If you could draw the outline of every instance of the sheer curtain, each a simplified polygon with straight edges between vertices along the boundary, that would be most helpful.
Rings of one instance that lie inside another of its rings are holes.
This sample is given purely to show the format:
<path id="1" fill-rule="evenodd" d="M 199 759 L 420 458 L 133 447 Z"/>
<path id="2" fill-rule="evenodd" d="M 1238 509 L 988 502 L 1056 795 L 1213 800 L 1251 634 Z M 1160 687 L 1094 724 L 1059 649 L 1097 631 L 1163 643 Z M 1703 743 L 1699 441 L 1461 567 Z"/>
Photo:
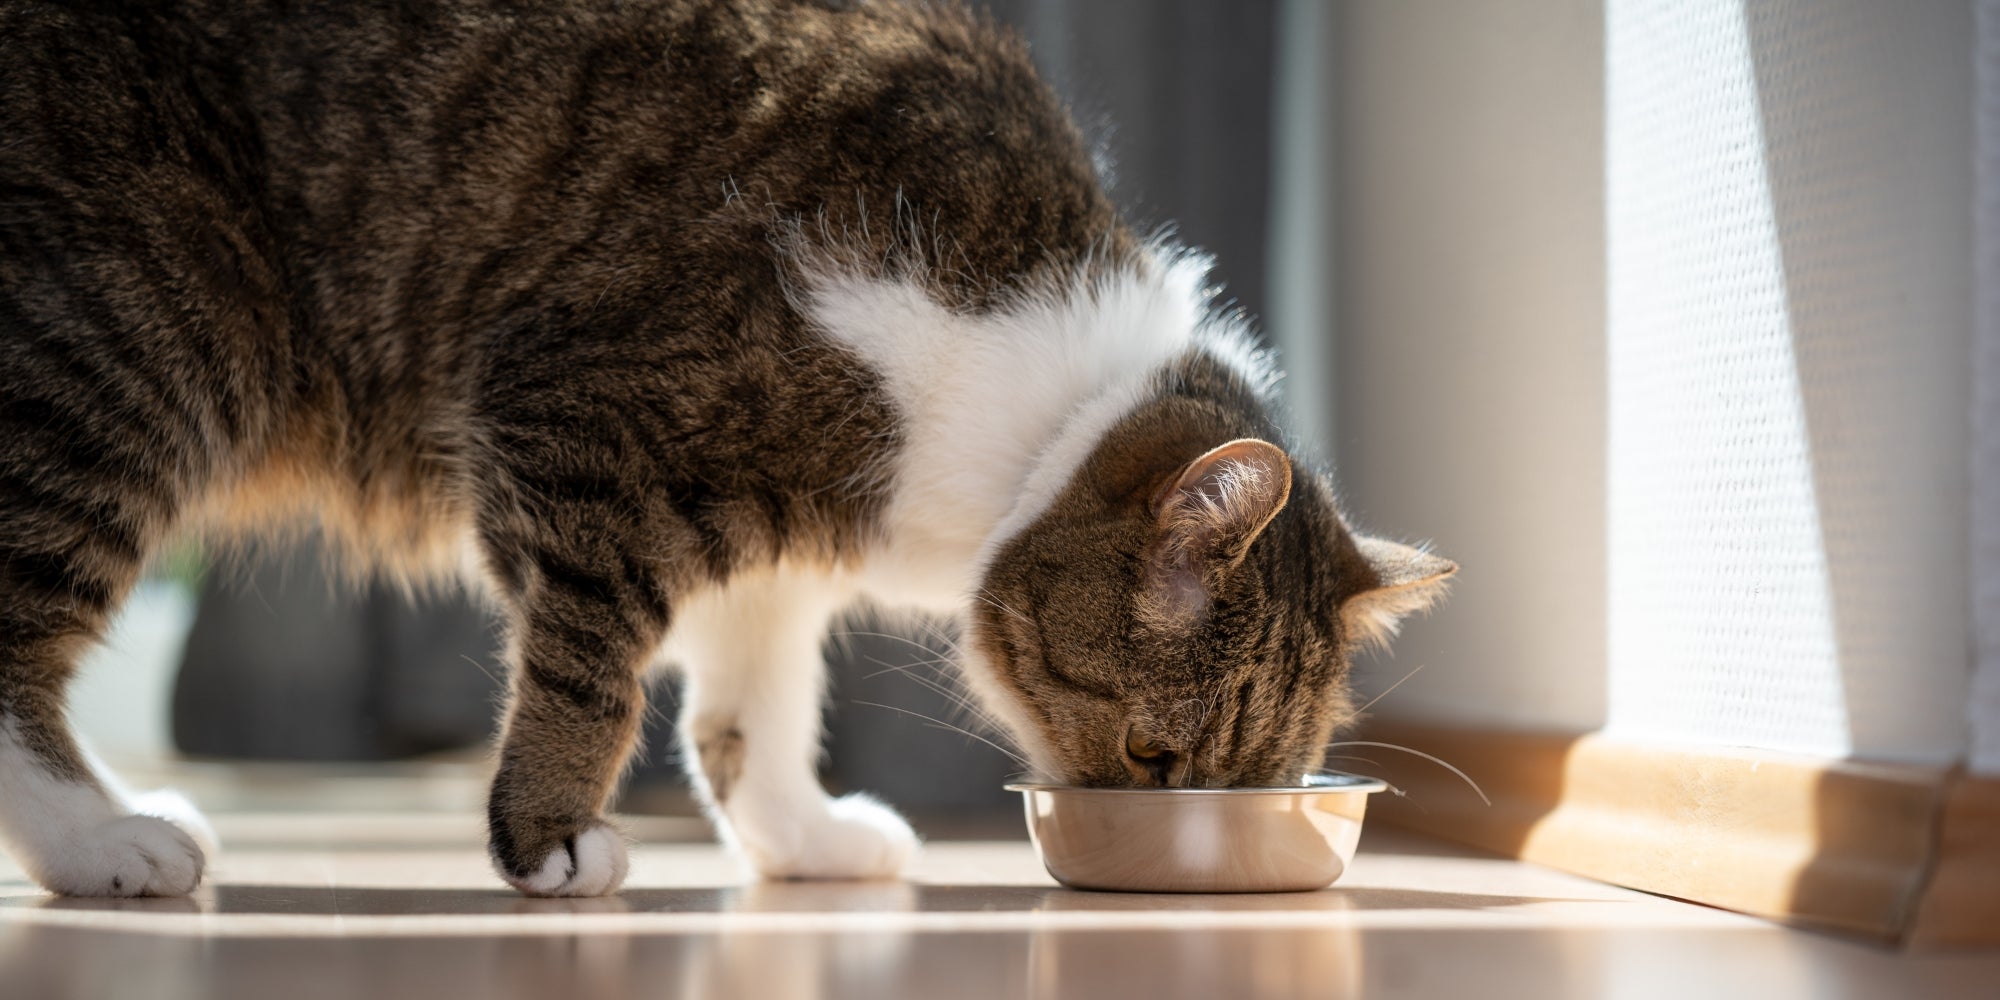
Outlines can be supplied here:
<path id="1" fill-rule="evenodd" d="M 1941 764 L 1963 756 L 1968 620 L 1965 524 L 1972 203 L 1969 6 L 1962 0 L 1883 5 L 1857 0 L 1775 0 L 1692 4 L 1669 0 L 1614 0 L 1607 4 L 1607 156 L 1609 296 L 1610 729 L 1628 737 Z"/>

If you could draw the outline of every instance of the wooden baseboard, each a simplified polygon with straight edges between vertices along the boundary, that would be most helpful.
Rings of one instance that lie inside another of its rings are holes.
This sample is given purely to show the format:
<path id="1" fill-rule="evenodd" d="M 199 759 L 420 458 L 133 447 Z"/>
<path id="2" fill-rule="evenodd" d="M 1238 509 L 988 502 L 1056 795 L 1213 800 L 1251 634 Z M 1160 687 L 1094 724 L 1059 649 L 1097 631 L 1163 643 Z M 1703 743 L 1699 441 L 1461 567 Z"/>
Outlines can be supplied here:
<path id="1" fill-rule="evenodd" d="M 1975 776 L 1954 774 L 1946 798 L 1938 839 L 1938 853 L 1931 878 L 1907 938 L 1915 948 L 2000 948 L 2000 776 Z"/>
<path id="2" fill-rule="evenodd" d="M 1641 745 L 1594 736 L 1572 737 L 1374 721 L 1362 738 L 1410 746 L 1453 762 L 1478 781 L 1493 801 L 1489 807 L 1452 774 L 1417 758 L 1360 749 L 1406 797 L 1378 796 L 1372 815 L 1401 825 L 1617 884 L 1790 922 L 1924 945 L 2000 945 L 2000 779 L 1968 779 L 1948 769 L 1819 759 L 1750 751 Z"/>

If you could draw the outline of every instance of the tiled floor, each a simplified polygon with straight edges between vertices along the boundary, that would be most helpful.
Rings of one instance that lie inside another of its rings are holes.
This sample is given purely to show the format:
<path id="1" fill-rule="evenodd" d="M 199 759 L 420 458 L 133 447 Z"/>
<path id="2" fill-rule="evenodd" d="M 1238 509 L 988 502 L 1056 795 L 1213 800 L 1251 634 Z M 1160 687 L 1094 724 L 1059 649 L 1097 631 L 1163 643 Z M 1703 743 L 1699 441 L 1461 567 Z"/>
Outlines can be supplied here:
<path id="1" fill-rule="evenodd" d="M 2000 997 L 2000 955 L 1915 957 L 1624 890 L 1387 831 L 1371 831 L 1353 868 L 1334 889 L 1316 893 L 1255 896 L 1154 896 L 1070 892 L 1052 884 L 1022 841 L 934 842 L 906 884 L 748 883 L 692 819 L 634 819 L 631 832 L 643 836 L 627 891 L 615 898 L 573 901 L 524 900 L 498 884 L 485 867 L 475 814 L 414 809 L 392 813 L 235 813 L 217 817 L 228 851 L 214 867 L 215 879 L 193 899 L 110 902 L 49 899 L 0 861 L 0 998 L 227 998 L 666 997 L 814 998 L 1161 997 Z"/>

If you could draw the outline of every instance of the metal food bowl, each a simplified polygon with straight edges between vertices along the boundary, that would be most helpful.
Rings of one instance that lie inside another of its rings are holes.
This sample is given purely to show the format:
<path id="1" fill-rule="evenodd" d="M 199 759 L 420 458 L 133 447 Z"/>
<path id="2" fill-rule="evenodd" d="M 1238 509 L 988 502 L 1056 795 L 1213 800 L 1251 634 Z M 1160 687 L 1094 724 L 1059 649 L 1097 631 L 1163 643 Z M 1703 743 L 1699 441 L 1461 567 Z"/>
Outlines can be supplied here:
<path id="1" fill-rule="evenodd" d="M 1158 788 L 1097 788 L 1023 784 L 1005 786 L 1023 794 L 1030 836 L 1045 867 L 1056 880 L 1071 888 L 1139 892 L 1266 892 L 1315 890 L 1328 886 L 1344 873 L 1356 850 L 1369 795 L 1387 788 L 1383 781 L 1351 774 L 1315 775 L 1297 787 L 1198 789 Z"/>

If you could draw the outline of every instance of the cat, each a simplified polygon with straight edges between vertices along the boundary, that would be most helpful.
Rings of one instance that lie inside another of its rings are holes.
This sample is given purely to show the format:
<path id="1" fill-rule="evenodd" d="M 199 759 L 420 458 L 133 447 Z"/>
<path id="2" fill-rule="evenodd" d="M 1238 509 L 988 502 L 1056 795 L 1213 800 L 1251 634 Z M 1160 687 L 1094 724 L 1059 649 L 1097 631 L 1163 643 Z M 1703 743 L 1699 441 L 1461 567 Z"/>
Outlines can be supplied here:
<path id="1" fill-rule="evenodd" d="M 722 837 L 767 877 L 892 877 L 918 845 L 899 814 L 865 795 L 828 798 L 815 778 L 826 626 L 857 600 L 956 616 L 966 682 L 1044 780 L 1088 785 L 1217 786 L 1298 783 L 1353 712 L 1349 657 L 1439 597 L 1456 566 L 1429 551 L 1350 531 L 1325 476 L 1284 446 L 1270 366 L 1241 316 L 1219 308 L 1203 256 L 1135 232 L 1113 206 L 1085 141 L 1014 35 L 955 3 L 585 0 L 556 7 L 483 0 L 60 3 L 0 0 L 0 836 L 47 890 L 81 896 L 176 895 L 197 887 L 211 846 L 184 800 L 129 795 L 81 747 L 63 720 L 64 682 L 162 543 L 188 531 L 227 537 L 309 523 L 340 541 L 355 565 L 420 578 L 456 572 L 483 585 L 507 620 L 510 691 L 489 802 L 490 855 L 501 878 L 529 895 L 603 895 L 626 876 L 626 843 L 602 814 L 636 742 L 649 664 L 668 660 L 686 671 L 681 730 L 692 781 Z"/>

